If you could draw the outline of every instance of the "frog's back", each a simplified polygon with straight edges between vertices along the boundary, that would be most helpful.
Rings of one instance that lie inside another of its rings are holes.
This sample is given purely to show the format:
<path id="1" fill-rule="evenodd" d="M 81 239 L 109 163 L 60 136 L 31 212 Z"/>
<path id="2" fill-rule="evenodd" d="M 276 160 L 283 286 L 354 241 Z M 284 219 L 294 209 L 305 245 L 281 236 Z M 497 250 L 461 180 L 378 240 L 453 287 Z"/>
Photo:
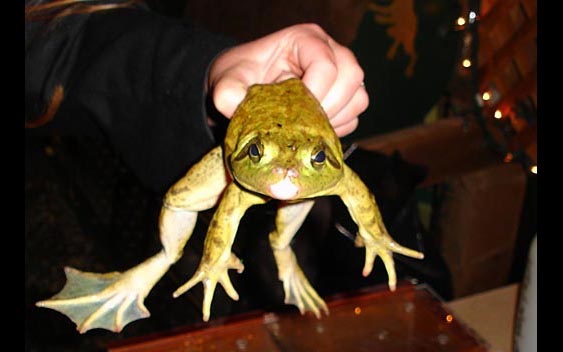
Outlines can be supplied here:
<path id="1" fill-rule="evenodd" d="M 320 136 L 328 140 L 328 145 L 339 145 L 339 140 L 330 124 L 326 115 L 320 104 L 300 79 L 292 78 L 279 83 L 269 84 L 258 84 L 250 87 L 246 97 L 237 109 L 229 125 L 226 138 L 227 143 L 235 143 L 242 136 L 249 135 L 257 131 L 270 132 L 279 135 L 285 135 L 289 137 L 309 137 L 314 138 Z"/>

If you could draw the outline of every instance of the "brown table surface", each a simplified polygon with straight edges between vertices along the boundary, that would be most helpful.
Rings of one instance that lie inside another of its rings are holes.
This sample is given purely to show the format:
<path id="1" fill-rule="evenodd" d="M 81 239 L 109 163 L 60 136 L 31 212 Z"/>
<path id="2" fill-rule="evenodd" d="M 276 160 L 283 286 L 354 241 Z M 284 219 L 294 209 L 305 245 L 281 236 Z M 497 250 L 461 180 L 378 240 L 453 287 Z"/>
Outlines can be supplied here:
<path id="1" fill-rule="evenodd" d="M 406 351 L 434 352 L 438 351 L 473 352 L 489 351 L 487 343 L 472 329 L 459 319 L 455 313 L 426 285 L 418 285 L 408 282 L 400 282 L 395 292 L 388 291 L 387 286 L 373 287 L 354 294 L 326 299 L 331 314 L 318 319 L 311 314 L 301 315 L 296 309 L 282 312 L 260 313 L 220 320 L 215 320 L 198 326 L 122 341 L 108 348 L 110 352 L 134 352 L 227 351 L 326 351 L 383 351 L 387 352 Z"/>

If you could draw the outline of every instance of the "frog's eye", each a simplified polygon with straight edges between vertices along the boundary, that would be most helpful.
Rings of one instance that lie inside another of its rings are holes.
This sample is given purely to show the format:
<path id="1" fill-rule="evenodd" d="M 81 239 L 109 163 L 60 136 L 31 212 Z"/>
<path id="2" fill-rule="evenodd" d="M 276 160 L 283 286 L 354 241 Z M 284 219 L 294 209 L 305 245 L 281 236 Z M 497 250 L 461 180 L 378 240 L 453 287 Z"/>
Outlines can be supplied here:
<path id="1" fill-rule="evenodd" d="M 258 144 L 256 143 L 252 143 L 248 145 L 247 153 L 251 160 L 255 162 L 259 161 L 262 155 L 261 148 L 262 147 Z"/>
<path id="2" fill-rule="evenodd" d="M 341 163 L 338 159 L 337 156 L 327 144 L 325 141 L 320 141 L 317 145 L 312 151 L 311 158 L 311 165 L 315 168 L 319 170 L 326 166 L 329 166 L 336 169 L 341 169 Z"/>
<path id="3" fill-rule="evenodd" d="M 324 151 L 325 150 L 319 150 L 319 151 L 313 154 L 311 159 L 313 166 L 320 166 L 324 163 L 326 159 L 326 155 Z"/>

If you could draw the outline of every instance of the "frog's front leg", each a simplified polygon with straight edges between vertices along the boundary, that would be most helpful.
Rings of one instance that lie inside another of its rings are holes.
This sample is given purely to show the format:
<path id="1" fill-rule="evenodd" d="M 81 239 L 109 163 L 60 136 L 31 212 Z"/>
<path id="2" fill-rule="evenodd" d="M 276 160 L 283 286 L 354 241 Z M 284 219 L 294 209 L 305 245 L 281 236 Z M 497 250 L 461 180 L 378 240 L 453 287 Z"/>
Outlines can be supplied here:
<path id="1" fill-rule="evenodd" d="M 176 298 L 200 282 L 204 285 L 204 298 L 202 308 L 203 321 L 208 321 L 210 316 L 210 309 L 212 300 L 217 283 L 221 284 L 229 296 L 234 300 L 238 300 L 238 295 L 231 282 L 228 273 L 228 269 L 235 269 L 240 273 L 243 269 L 243 265 L 235 255 L 230 252 L 238 227 L 241 218 L 250 206 L 265 203 L 265 198 L 248 192 L 240 188 L 236 183 L 232 181 L 226 189 L 210 223 L 204 243 L 203 255 L 198 268 L 192 277 L 172 294 Z"/>
<path id="2" fill-rule="evenodd" d="M 362 273 L 364 277 L 368 276 L 371 272 L 376 257 L 379 255 L 384 263 L 388 276 L 388 284 L 390 289 L 394 292 L 396 285 L 396 275 L 393 257 L 393 252 L 419 259 L 423 259 L 424 255 L 417 251 L 401 246 L 391 238 L 384 224 L 374 196 L 355 172 L 345 165 L 344 170 L 344 178 L 335 188 L 334 193 L 340 197 L 346 206 L 352 218 L 358 226 L 358 236 L 356 239 L 356 246 L 365 246 L 366 252 L 365 263 Z"/>
<path id="3" fill-rule="evenodd" d="M 159 222 L 160 238 L 164 248 L 157 254 L 125 272 L 116 272 L 100 274 L 80 271 L 69 267 L 65 268 L 67 282 L 61 291 L 49 299 L 36 303 L 37 306 L 56 310 L 68 316 L 77 325 L 77 329 L 81 334 L 96 327 L 118 332 L 127 324 L 150 315 L 143 302 L 156 283 L 172 265 L 180 258 L 185 244 L 191 235 L 197 219 L 198 212 L 210 208 L 216 204 L 217 200 L 228 181 L 223 165 L 221 149 L 217 147 L 211 151 L 167 192 L 160 215 Z"/>
<path id="4" fill-rule="evenodd" d="M 286 304 L 293 304 L 297 306 L 302 315 L 307 311 L 313 312 L 317 318 L 320 318 L 321 310 L 328 315 L 328 309 L 326 304 L 310 284 L 298 263 L 290 245 L 291 241 L 295 234 L 302 224 L 314 204 L 314 200 L 309 200 L 296 203 L 286 203 L 280 206 L 276 215 L 276 229 L 269 234 L 270 244 L 274 254 L 278 271 L 278 277 L 283 283 Z"/>

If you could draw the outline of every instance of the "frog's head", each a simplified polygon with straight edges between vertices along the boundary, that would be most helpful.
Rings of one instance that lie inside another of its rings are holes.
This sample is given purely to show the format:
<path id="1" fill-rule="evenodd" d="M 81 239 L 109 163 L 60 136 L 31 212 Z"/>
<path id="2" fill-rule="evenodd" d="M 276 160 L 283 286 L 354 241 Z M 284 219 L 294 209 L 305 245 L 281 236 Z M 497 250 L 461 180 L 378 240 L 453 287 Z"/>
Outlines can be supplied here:
<path id="1" fill-rule="evenodd" d="M 245 188 L 278 199 L 286 200 L 303 198 L 319 194 L 339 181 L 342 176 L 342 162 L 339 158 L 338 153 L 329 146 L 326 140 L 318 136 L 314 138 L 310 136 L 300 135 L 298 139 L 288 139 L 273 135 L 272 131 L 267 131 L 249 136 L 242 141 L 228 160 L 229 168 L 234 179 Z"/>
<path id="2" fill-rule="evenodd" d="M 225 141 L 224 155 L 227 166 L 234 180 L 246 189 L 277 199 L 286 200 L 305 198 L 320 195 L 339 181 L 343 174 L 343 159 L 341 145 L 321 106 L 299 79 L 291 79 L 277 84 L 256 85 L 251 87 L 244 101 L 240 104 L 229 125 Z"/>

